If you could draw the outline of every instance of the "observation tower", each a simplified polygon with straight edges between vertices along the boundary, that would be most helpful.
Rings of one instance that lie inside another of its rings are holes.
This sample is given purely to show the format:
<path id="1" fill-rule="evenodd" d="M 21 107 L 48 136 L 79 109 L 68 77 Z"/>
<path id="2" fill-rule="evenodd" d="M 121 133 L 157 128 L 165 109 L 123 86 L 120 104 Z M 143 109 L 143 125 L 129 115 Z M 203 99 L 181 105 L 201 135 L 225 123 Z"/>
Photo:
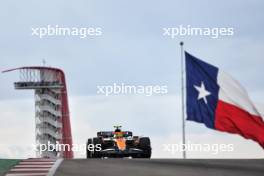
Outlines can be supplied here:
<path id="1" fill-rule="evenodd" d="M 44 67 L 23 67 L 7 70 L 2 72 L 8 72 L 18 70 L 19 72 L 19 81 L 14 83 L 15 89 L 20 90 L 26 90 L 30 89 L 34 90 L 35 96 L 35 134 L 37 150 L 37 157 L 52 158 L 58 158 L 56 157 L 71 159 L 69 158 L 73 158 L 73 153 L 71 149 L 72 145 L 72 138 L 68 102 L 66 82 L 64 73 L 60 68 Z M 61 151 L 56 149 L 54 150 L 46 150 L 44 151 L 40 150 L 40 144 L 44 145 L 53 144 L 64 144 L 65 150 Z"/>

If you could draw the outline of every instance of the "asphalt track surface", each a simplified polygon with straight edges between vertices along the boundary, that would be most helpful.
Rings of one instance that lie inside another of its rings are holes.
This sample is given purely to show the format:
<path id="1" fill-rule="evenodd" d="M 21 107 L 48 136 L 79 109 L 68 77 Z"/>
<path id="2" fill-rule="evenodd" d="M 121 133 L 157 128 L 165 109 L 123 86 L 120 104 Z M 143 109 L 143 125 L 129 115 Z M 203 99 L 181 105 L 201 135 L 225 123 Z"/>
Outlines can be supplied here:
<path id="1" fill-rule="evenodd" d="M 74 175 L 79 176 L 122 176 L 120 175 L 129 176 L 194 176 L 198 175 L 205 176 L 264 176 L 264 159 L 240 160 L 210 160 L 212 159 L 195 160 L 187 159 L 189 160 L 175 159 L 76 159 L 72 160 L 64 160 L 57 170 L 54 176 L 70 176 Z"/>

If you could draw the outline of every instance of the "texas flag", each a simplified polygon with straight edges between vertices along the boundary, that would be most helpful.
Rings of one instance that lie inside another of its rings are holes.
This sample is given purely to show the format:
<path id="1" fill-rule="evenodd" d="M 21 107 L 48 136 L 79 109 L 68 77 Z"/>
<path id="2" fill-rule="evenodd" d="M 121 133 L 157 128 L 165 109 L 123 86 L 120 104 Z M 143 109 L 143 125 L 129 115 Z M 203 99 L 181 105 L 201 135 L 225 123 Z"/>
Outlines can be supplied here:
<path id="1" fill-rule="evenodd" d="M 259 143 L 264 149 L 264 123 L 263 118 L 253 104 L 244 88 L 235 80 L 230 76 L 216 67 L 203 61 L 198 59 L 186 52 L 185 51 L 186 65 L 186 75 L 187 97 L 187 120 L 203 123 L 209 128 L 217 130 L 241 135 L 242 136 L 247 139 L 251 139 Z"/>

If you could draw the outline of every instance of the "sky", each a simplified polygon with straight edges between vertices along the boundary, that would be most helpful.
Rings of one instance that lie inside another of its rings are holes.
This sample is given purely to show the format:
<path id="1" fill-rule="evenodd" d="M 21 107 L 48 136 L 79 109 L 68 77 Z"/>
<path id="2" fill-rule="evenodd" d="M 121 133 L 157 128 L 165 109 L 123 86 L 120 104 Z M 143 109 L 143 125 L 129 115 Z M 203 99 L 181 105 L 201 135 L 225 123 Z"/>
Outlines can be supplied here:
<path id="1" fill-rule="evenodd" d="M 263 68 L 264 61 L 262 52 L 264 48 L 263 38 L 264 16 L 263 12 L 264 2 L 260 0 L 232 1 L 225 0 L 221 1 L 196 0 L 178 1 L 174 0 L 144 1 L 110 0 L 106 1 L 98 0 L 55 1 L 48 0 L 43 2 L 29 1 L 16 1 L 12 0 L 0 2 L 0 17 L 1 21 L 0 36 L 0 70 L 24 66 L 42 65 L 42 60 L 45 59 L 46 65 L 61 68 L 65 71 L 67 82 L 74 143 L 85 143 L 88 137 L 94 136 L 99 130 L 111 130 L 113 125 L 122 124 L 124 129 L 132 130 L 136 134 L 150 136 L 153 147 L 153 157 L 181 158 L 181 151 L 172 154 L 163 150 L 162 144 L 177 143 L 181 140 L 181 106 L 180 101 L 181 91 L 180 52 L 179 41 L 185 41 L 184 49 L 190 53 L 205 61 L 217 66 L 231 75 L 245 87 L 253 101 L 263 110 L 264 104 L 264 82 L 260 78 Z M 18 72 L 0 74 L 0 119 L 0 158 L 25 158 L 35 155 L 28 146 L 35 142 L 34 99 L 32 91 L 14 91 L 13 82 L 18 80 Z M 215 131 L 208 129 L 203 125 L 192 122 L 186 122 L 186 138 L 192 142 L 213 144 L 228 143 L 234 144 L 234 152 L 222 152 L 216 155 L 209 152 L 187 152 L 187 158 L 255 158 L 264 157 L 264 150 L 256 143 L 238 136 Z M 97 85 L 110 85 L 114 83 L 122 83 L 134 85 L 168 85 L 168 91 L 167 95 L 143 96 L 132 95 L 126 96 L 105 96 L 97 94 Z M 86 38 L 54 36 L 41 39 L 31 35 L 31 28 L 43 27 L 49 25 L 56 25 L 70 27 L 102 27 L 102 36 Z M 234 35 L 221 37 L 216 39 L 206 36 L 178 36 L 173 39 L 163 36 L 163 28 L 180 26 L 178 25 L 190 25 L 194 27 L 234 27 Z M 85 157 L 80 153 L 76 153 L 76 157 Z"/>

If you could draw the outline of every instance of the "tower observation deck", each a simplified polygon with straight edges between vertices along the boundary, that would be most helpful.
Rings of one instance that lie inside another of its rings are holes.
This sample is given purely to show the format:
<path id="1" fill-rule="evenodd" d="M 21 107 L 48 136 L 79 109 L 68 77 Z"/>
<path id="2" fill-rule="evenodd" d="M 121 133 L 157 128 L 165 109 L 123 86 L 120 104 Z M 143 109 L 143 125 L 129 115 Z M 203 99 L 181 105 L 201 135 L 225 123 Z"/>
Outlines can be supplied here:
<path id="1" fill-rule="evenodd" d="M 73 158 L 72 145 L 72 140 L 69 109 L 68 104 L 67 90 L 65 77 L 64 73 L 61 69 L 49 67 L 22 67 L 18 68 L 3 71 L 8 72 L 18 70 L 19 72 L 19 81 L 14 83 L 15 89 L 21 90 L 28 89 L 33 89 L 35 93 L 35 134 L 37 150 L 37 157 L 42 157 L 55 158 L 59 157 L 64 158 Z M 48 149 L 43 151 L 43 147 L 40 151 L 40 146 L 44 144 L 44 145 L 48 146 L 50 144 L 64 144 L 64 150 L 52 150 Z"/>

